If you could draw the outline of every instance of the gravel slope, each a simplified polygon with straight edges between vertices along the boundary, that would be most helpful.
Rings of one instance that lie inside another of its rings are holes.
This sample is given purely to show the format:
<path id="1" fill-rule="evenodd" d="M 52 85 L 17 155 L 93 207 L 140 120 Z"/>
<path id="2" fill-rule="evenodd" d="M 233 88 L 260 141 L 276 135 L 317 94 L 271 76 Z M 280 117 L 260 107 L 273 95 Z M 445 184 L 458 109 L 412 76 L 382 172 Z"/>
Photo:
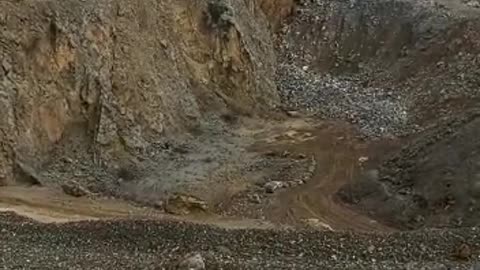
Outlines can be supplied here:
<path id="1" fill-rule="evenodd" d="M 204 257 L 207 269 L 471 269 L 472 262 L 455 260 L 452 256 L 456 249 L 463 244 L 469 245 L 471 252 L 471 258 L 478 258 L 480 243 L 480 229 L 476 228 L 446 231 L 429 230 L 387 235 L 339 233 L 304 231 L 230 230 L 191 224 L 130 220 L 67 223 L 63 224 L 42 224 L 27 220 L 9 213 L 5 213 L 0 216 L 0 256 L 3 269 L 174 269 L 178 259 L 191 252 L 198 252 Z"/>
<path id="2" fill-rule="evenodd" d="M 291 108 L 307 111 L 323 119 L 340 119 L 351 123 L 358 127 L 361 133 L 365 136 L 371 138 L 389 135 L 403 135 L 409 131 L 415 130 L 415 126 L 408 122 L 407 105 L 399 96 L 395 96 L 393 92 L 384 89 L 371 87 L 362 87 L 360 82 L 352 78 L 335 77 L 328 74 L 317 74 L 303 70 L 295 65 L 280 65 L 278 72 L 278 79 L 280 95 L 284 104 Z"/>

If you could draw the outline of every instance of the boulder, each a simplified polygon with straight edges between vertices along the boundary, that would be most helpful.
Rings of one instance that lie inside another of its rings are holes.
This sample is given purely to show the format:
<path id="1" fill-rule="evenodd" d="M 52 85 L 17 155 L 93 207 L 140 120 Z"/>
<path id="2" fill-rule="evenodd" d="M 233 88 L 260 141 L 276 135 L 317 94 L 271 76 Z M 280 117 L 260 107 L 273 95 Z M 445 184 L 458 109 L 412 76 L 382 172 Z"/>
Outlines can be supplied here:
<path id="1" fill-rule="evenodd" d="M 77 182 L 73 180 L 71 180 L 61 185 L 61 187 L 65 194 L 75 197 L 83 197 L 91 194 L 91 192 L 87 189 L 82 186 Z"/>
<path id="2" fill-rule="evenodd" d="M 206 269 L 204 259 L 201 254 L 197 253 L 195 254 L 190 254 L 184 257 L 184 259 L 178 264 L 177 269 L 180 270 L 201 270 Z"/>
<path id="3" fill-rule="evenodd" d="M 277 190 L 282 188 L 285 187 L 285 183 L 280 181 L 270 181 L 264 185 L 265 191 L 268 193 L 273 193 Z"/>

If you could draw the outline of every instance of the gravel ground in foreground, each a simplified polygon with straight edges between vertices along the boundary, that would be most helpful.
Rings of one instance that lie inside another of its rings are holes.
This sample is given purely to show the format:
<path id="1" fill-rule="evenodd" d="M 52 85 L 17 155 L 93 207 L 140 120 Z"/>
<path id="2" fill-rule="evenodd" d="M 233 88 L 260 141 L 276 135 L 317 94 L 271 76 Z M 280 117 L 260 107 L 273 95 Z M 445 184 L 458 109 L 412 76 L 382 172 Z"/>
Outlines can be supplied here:
<path id="1" fill-rule="evenodd" d="M 127 220 L 84 222 L 61 224 L 41 224 L 30 221 L 9 213 L 0 214 L 0 257 L 2 269 L 174 269 L 179 259 L 191 252 L 198 252 L 203 256 L 207 269 L 472 269 L 473 260 L 478 259 L 480 243 L 480 228 L 474 228 L 454 230 L 428 230 L 387 235 L 373 234 L 358 234 L 337 232 L 292 231 L 242 230 L 229 230 L 199 225 L 153 221 Z M 471 252 L 469 260 L 463 261 L 455 260 L 452 255 L 458 247 L 467 244 Z"/>

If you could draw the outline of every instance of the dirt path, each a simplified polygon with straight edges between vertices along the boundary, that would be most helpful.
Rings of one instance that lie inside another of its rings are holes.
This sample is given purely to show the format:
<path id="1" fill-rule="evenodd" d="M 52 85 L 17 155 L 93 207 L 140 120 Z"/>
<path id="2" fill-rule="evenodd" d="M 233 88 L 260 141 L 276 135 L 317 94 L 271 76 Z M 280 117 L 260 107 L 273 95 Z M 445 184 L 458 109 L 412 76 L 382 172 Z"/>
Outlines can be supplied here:
<path id="1" fill-rule="evenodd" d="M 262 134 L 257 134 L 261 145 L 272 148 L 307 154 L 315 157 L 316 166 L 313 178 L 304 185 L 278 193 L 266 208 L 265 214 L 268 221 L 256 219 L 224 217 L 205 213 L 180 217 L 166 214 L 151 208 L 138 207 L 121 200 L 96 198 L 76 198 L 66 195 L 60 190 L 47 188 L 5 187 L 0 188 L 0 211 L 13 211 L 21 215 L 43 222 L 65 222 L 85 220 L 127 218 L 146 219 L 165 219 L 215 225 L 227 228 L 254 228 L 265 229 L 304 225 L 306 220 L 314 220 L 335 230 L 376 231 L 391 231 L 394 230 L 354 211 L 337 200 L 335 195 L 342 186 L 357 177 L 362 169 L 359 163 L 360 157 L 369 157 L 369 162 L 378 162 L 374 157 L 381 156 L 395 146 L 392 142 L 365 143 L 354 137 L 355 132 L 348 127 L 337 123 L 325 123 L 315 127 L 303 121 L 294 120 L 273 128 Z M 261 151 L 261 147 L 256 149 Z"/>
<path id="2" fill-rule="evenodd" d="M 268 219 L 278 223 L 287 224 L 300 224 L 305 220 L 317 220 L 322 224 L 335 230 L 376 231 L 392 231 L 394 230 L 350 209 L 336 199 L 335 194 L 345 184 L 354 180 L 362 170 L 359 160 L 363 157 L 368 157 L 372 163 L 378 162 L 372 157 L 381 156 L 395 146 L 393 142 L 364 143 L 354 137 L 354 132 L 347 127 L 336 124 L 326 124 L 316 129 L 314 133 L 315 139 L 301 142 L 298 144 L 285 146 L 288 151 L 306 153 L 315 157 L 317 163 L 313 178 L 304 185 L 281 193 L 277 197 L 267 211 Z"/>
<path id="3" fill-rule="evenodd" d="M 223 228 L 234 229 L 252 228 L 259 229 L 270 229 L 278 227 L 266 221 L 250 219 L 228 218 L 223 217 L 212 214 L 195 214 L 183 216 L 178 216 L 166 214 L 151 208 L 141 207 L 136 206 L 122 200 L 102 198 L 76 198 L 66 195 L 61 191 L 50 188 L 22 187 L 2 187 L 0 190 L 0 212 L 14 212 L 21 215 L 43 223 L 60 223 L 90 220 L 121 219 L 167 220 L 186 222 L 190 222 L 200 224 L 208 224 Z"/>
<path id="4" fill-rule="evenodd" d="M 66 195 L 60 190 L 48 188 L 26 187 L 2 187 L 0 190 L 0 210 L 5 211 L 13 211 L 21 215 L 43 222 L 63 222 L 85 220 L 90 220 L 127 217 L 131 216 L 146 217 L 157 217 L 159 216 L 155 211 L 144 208 L 135 207 L 125 202 L 112 199 L 93 199 L 85 197 L 81 198 L 77 198 Z"/>

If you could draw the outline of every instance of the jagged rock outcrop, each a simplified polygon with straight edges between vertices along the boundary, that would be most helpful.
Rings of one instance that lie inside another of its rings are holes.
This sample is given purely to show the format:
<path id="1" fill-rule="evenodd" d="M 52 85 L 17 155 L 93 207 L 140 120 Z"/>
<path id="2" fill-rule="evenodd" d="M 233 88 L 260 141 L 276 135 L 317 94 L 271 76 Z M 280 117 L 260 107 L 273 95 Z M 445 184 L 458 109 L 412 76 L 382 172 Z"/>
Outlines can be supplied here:
<path id="1" fill-rule="evenodd" d="M 274 24 L 272 5 L 269 1 L 180 1 L 128 0 L 74 1 L 28 1 L 0 1 L 0 142 L 0 184 L 14 183 L 16 164 L 25 164 L 34 172 L 69 152 L 81 152 L 99 164 L 111 166 L 164 138 L 191 131 L 208 118 L 221 115 L 233 110 L 237 113 L 256 114 L 276 105 L 278 99 L 273 78 L 275 59 L 266 13 Z M 221 14 L 214 14 L 215 5 L 225 5 L 218 10 Z"/>

